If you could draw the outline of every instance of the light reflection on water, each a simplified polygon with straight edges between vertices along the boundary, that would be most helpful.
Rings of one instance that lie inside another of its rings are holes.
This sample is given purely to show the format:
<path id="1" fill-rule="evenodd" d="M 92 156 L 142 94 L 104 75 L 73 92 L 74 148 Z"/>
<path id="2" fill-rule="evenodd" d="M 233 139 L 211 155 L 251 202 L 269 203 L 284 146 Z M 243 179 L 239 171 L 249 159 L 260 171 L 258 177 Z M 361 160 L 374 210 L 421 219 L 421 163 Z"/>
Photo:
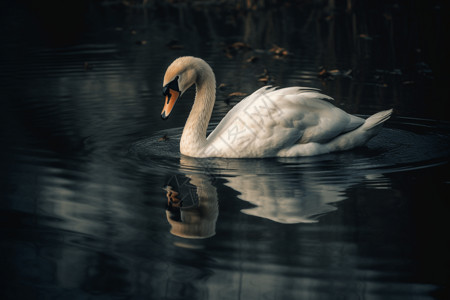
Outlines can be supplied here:
<path id="1" fill-rule="evenodd" d="M 300 18 L 288 8 L 266 12 L 233 13 L 225 12 L 208 19 L 210 28 L 200 22 L 208 17 L 208 10 L 187 8 L 124 12 L 93 6 L 93 24 L 82 40 L 70 46 L 56 47 L 44 46 L 28 32 L 19 40 L 2 28 L 8 48 L 2 49 L 1 100 L 1 127 L 0 172 L 2 196 L 0 215 L 2 297 L 6 299 L 65 298 L 246 299 L 327 299 L 331 298 L 428 299 L 445 289 L 448 260 L 444 234 L 446 211 L 442 201 L 448 193 L 449 126 L 447 122 L 438 120 L 445 114 L 434 81 L 408 69 L 409 62 L 399 63 L 403 75 L 391 74 L 399 57 L 392 54 L 385 60 L 386 49 L 377 54 L 377 36 L 370 41 L 356 37 L 364 27 L 382 35 L 385 22 L 376 29 L 361 21 L 367 12 L 350 15 L 340 14 L 324 21 L 322 9 L 303 10 Z M 254 160 L 199 160 L 180 157 L 177 143 L 194 94 L 189 91 L 175 109 L 178 117 L 162 122 L 159 116 L 162 104 L 161 83 L 164 70 L 171 59 L 184 54 L 198 55 L 210 62 L 216 72 L 218 82 L 228 86 L 220 90 L 212 119 L 212 128 L 239 99 L 229 99 L 228 94 L 235 91 L 250 92 L 262 85 L 257 78 L 266 68 L 279 86 L 300 85 L 318 87 L 337 99 L 335 104 L 353 113 L 367 115 L 393 105 L 397 114 L 367 147 L 355 151 L 310 158 Z M 180 197 L 190 188 L 195 194 L 180 210 L 168 211 L 164 186 L 186 183 Z M 317 77 L 320 66 L 353 70 L 352 78 L 340 77 L 324 80 Z M 232 60 L 225 56 L 224 49 L 228 43 L 241 40 L 253 46 L 254 52 L 238 52 Z M 267 51 L 273 42 L 289 49 L 294 56 L 276 60 Z M 175 38 L 185 48 L 171 51 L 165 44 Z M 244 62 L 255 53 L 260 59 L 255 63 Z M 167 15 L 179 23 L 167 25 Z M 375 72 L 374 68 L 385 68 L 388 72 Z M 425 110 L 422 95 L 428 95 Z M 136 44 L 140 40 L 148 40 L 146 45 Z M 228 29 L 220 29 L 226 19 Z M 165 134 L 170 140 L 158 141 Z"/>

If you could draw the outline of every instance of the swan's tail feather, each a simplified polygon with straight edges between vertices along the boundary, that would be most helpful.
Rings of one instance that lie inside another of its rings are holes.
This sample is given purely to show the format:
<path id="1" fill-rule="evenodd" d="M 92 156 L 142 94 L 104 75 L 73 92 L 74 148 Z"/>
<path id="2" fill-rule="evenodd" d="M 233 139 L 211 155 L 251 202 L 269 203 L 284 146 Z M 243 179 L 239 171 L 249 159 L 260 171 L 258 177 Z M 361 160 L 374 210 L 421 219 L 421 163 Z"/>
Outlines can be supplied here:
<path id="1" fill-rule="evenodd" d="M 369 117 L 361 126 L 356 129 L 339 136 L 327 144 L 328 152 L 337 151 L 341 151 L 350 149 L 361 146 L 365 144 L 378 133 L 381 128 L 381 126 L 385 121 L 389 119 L 393 111 L 391 108 L 390 110 L 382 111 L 375 114 Z"/>
<path id="2" fill-rule="evenodd" d="M 389 110 L 382 111 L 375 114 L 371 116 L 367 119 L 366 120 L 362 127 L 363 129 L 368 130 L 377 127 L 382 124 L 387 120 L 389 119 L 393 111 L 393 109 L 389 109 Z"/>

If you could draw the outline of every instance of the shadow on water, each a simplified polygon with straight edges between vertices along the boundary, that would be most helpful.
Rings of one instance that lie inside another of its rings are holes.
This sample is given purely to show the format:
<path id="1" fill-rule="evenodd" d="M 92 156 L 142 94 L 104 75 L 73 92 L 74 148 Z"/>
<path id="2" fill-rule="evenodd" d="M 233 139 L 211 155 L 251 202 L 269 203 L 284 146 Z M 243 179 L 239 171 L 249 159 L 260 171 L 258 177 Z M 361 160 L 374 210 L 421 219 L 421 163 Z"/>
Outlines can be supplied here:
<path id="1" fill-rule="evenodd" d="M 340 299 L 447 299 L 449 263 L 448 215 L 450 138 L 447 109 L 444 33 L 444 10 L 441 1 L 194 1 L 69 1 L 63 5 L 55 1 L 0 3 L 0 100 L 0 222 L 1 280 L 0 299 L 116 299 Z M 162 78 L 167 65 L 181 54 L 203 57 L 214 68 L 219 88 L 212 118 L 212 129 L 242 97 L 264 85 L 316 87 L 335 98 L 336 105 L 351 113 L 364 116 L 394 106 L 395 115 L 367 146 L 353 151 L 307 158 L 236 160 L 211 159 L 201 160 L 179 156 L 179 140 L 194 94 L 189 90 L 166 123 L 160 120 Z"/>

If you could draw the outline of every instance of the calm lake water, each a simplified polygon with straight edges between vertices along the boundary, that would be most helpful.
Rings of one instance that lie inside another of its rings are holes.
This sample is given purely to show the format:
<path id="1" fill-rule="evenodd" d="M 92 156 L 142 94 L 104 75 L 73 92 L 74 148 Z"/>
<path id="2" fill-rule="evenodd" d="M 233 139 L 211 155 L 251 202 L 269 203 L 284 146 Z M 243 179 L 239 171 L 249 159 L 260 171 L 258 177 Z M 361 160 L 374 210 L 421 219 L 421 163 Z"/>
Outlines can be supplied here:
<path id="1" fill-rule="evenodd" d="M 444 11 L 439 1 L 375 1 L 371 4 L 354 0 L 351 8 L 337 0 L 334 8 L 325 3 L 308 1 L 247 11 L 201 3 L 155 4 L 125 6 L 118 1 L 71 1 L 59 4 L 44 1 L 38 5 L 25 1 L 20 4 L 1 4 L 0 32 L 2 39 L 0 46 L 0 192 L 0 299 L 449 299 L 450 259 L 449 210 L 450 188 L 450 123 L 447 92 L 448 76 L 442 64 L 448 54 L 442 44 Z M 306 158 L 276 159 L 196 159 L 180 156 L 178 142 L 194 96 L 192 89 L 184 95 L 168 121 L 161 121 L 163 75 L 170 62 L 181 55 L 200 56 L 212 65 L 220 85 L 212 118 L 211 130 L 241 97 L 229 95 L 236 92 L 248 94 L 267 83 L 283 87 L 298 85 L 318 88 L 335 99 L 336 105 L 351 113 L 363 116 L 394 107 L 394 114 L 377 137 L 365 147 L 352 151 Z M 182 209 L 167 205 L 166 186 L 179 193 L 183 201 Z M 288 55 L 274 55 L 274 44 L 285 49 Z"/>

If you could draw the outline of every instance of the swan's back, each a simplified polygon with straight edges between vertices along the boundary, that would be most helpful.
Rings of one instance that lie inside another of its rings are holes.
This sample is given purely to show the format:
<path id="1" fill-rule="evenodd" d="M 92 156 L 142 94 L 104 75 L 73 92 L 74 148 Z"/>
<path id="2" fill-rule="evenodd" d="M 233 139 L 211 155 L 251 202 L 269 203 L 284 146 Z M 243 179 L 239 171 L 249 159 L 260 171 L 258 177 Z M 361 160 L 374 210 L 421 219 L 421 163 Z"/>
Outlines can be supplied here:
<path id="1" fill-rule="evenodd" d="M 296 144 L 317 143 L 324 143 L 341 134 L 352 130 L 364 124 L 364 119 L 350 115 L 328 102 L 334 99 L 321 93 L 316 89 L 296 87 L 278 89 L 267 87 L 263 87 L 247 97 L 233 107 L 207 139 L 210 151 L 221 157 L 259 157 L 276 156 L 279 151 Z"/>

